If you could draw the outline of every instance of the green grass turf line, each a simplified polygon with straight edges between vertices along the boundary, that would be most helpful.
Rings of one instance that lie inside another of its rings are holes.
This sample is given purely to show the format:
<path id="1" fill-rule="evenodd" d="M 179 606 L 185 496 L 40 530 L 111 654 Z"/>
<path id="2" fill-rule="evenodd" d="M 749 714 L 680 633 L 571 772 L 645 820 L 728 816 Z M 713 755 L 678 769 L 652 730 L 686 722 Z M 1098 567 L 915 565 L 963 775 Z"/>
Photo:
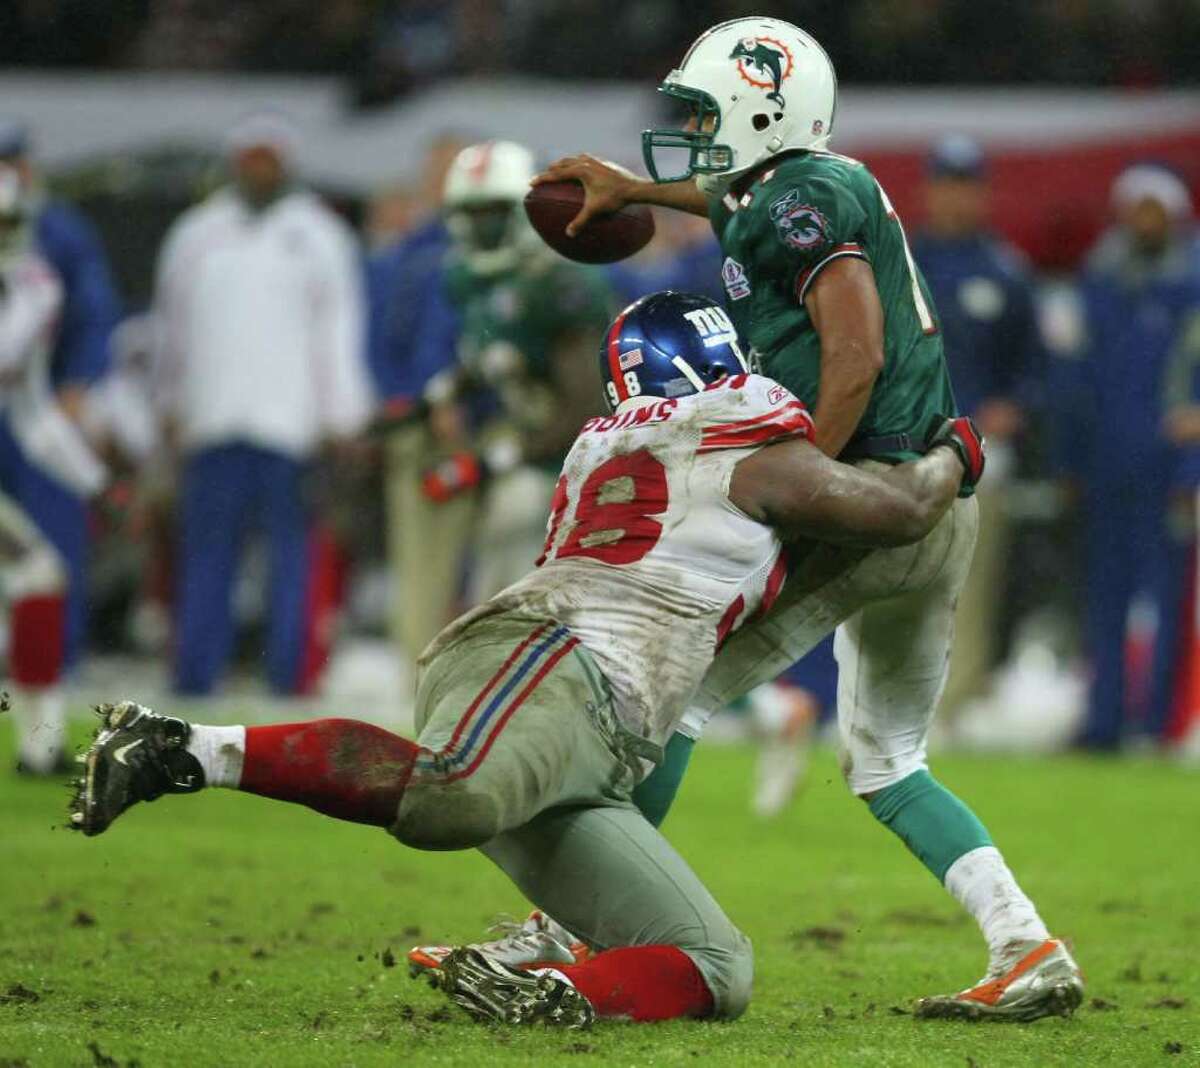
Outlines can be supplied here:
<path id="1" fill-rule="evenodd" d="M 1056 933 L 1072 941 L 1090 985 L 1077 1017 L 1017 1026 L 914 1021 L 905 1011 L 917 995 L 957 989 L 977 979 L 985 964 L 978 933 L 931 878 L 841 785 L 832 754 L 818 753 L 803 796 L 780 820 L 763 824 L 748 815 L 753 754 L 749 749 L 701 747 L 665 830 L 756 944 L 756 994 L 749 1013 L 736 1024 L 600 1025 L 588 1034 L 509 1030 L 473 1024 L 432 990 L 406 977 L 402 952 L 416 940 L 474 940 L 498 910 L 523 915 L 526 905 L 493 867 L 477 855 L 425 855 L 405 850 L 381 832 L 339 823 L 298 808 L 225 792 L 163 799 L 127 814 L 103 837 L 89 841 L 62 829 L 65 789 L 13 777 L 10 731 L 0 725 L 0 1065 L 162 1065 L 609 1064 L 773 1064 L 903 1066 L 1167 1065 L 1200 1063 L 1200 808 L 1197 775 L 1154 761 L 946 757 L 934 771 L 977 810 Z"/>

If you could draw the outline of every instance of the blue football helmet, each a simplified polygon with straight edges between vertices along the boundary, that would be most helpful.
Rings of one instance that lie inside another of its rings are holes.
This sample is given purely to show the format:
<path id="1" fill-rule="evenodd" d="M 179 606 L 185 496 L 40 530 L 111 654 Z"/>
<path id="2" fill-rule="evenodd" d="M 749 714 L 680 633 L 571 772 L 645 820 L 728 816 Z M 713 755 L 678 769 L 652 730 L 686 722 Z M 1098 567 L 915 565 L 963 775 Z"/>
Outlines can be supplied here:
<path id="1" fill-rule="evenodd" d="M 740 345 L 737 331 L 725 309 L 707 297 L 664 290 L 641 298 L 622 311 L 608 328 L 600 354 L 600 368 L 609 409 L 614 411 L 624 400 L 643 395 L 672 398 L 698 393 L 725 377 L 751 371 Z"/>

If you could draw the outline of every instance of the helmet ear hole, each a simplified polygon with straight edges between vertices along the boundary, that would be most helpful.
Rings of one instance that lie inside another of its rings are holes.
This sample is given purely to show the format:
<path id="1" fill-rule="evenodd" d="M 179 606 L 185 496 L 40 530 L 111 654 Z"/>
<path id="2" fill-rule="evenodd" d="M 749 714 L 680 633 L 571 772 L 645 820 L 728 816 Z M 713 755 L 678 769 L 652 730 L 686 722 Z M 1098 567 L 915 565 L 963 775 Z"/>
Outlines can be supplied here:
<path id="1" fill-rule="evenodd" d="M 757 113 L 752 117 L 751 122 L 755 130 L 759 132 L 765 131 L 771 125 L 771 117 L 764 113 Z"/>

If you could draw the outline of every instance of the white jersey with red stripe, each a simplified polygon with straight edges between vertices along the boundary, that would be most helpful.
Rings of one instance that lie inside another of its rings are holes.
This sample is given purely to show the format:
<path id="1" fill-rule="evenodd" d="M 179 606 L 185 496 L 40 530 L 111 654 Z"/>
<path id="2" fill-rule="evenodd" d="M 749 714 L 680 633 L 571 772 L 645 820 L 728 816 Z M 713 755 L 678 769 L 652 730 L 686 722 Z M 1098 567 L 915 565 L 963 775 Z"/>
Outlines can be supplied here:
<path id="1" fill-rule="evenodd" d="M 564 623 L 588 650 L 612 686 L 619 718 L 629 730 L 661 746 L 670 736 L 724 638 L 748 618 L 767 609 L 783 582 L 782 544 L 772 529 L 750 518 L 729 500 L 728 489 L 735 465 L 760 447 L 790 438 L 811 436 L 812 422 L 803 405 L 784 386 L 758 375 L 739 375 L 723 380 L 704 392 L 675 399 L 639 398 L 625 402 L 613 416 L 588 420 L 565 461 L 556 489 L 545 550 L 535 571 L 455 623 L 425 652 L 427 658 L 473 622 L 495 612 L 517 613 Z"/>

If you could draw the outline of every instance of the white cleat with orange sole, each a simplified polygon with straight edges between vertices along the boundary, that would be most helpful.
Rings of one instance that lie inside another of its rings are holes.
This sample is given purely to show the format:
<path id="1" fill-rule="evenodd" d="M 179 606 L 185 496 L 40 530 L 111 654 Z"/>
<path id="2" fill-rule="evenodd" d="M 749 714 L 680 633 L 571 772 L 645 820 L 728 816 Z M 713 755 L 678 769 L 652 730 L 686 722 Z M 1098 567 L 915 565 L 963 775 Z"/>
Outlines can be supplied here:
<path id="1" fill-rule="evenodd" d="M 1040 943 L 1028 943 L 1016 948 L 1006 963 L 995 969 L 976 986 L 956 994 L 923 998 L 916 1004 L 914 1016 L 926 1019 L 954 1019 L 1026 1022 L 1053 1015 L 1068 1016 L 1082 1003 L 1084 988 L 1083 976 L 1064 944 L 1054 938 Z"/>
<path id="2" fill-rule="evenodd" d="M 579 963 L 590 955 L 590 949 L 549 916 L 535 909 L 521 925 L 510 921 L 496 923 L 490 930 L 505 932 L 502 937 L 490 941 L 472 944 L 468 947 L 509 968 L 522 969 Z M 414 946 L 407 954 L 410 974 L 414 977 L 440 967 L 456 947 L 449 945 Z"/>

